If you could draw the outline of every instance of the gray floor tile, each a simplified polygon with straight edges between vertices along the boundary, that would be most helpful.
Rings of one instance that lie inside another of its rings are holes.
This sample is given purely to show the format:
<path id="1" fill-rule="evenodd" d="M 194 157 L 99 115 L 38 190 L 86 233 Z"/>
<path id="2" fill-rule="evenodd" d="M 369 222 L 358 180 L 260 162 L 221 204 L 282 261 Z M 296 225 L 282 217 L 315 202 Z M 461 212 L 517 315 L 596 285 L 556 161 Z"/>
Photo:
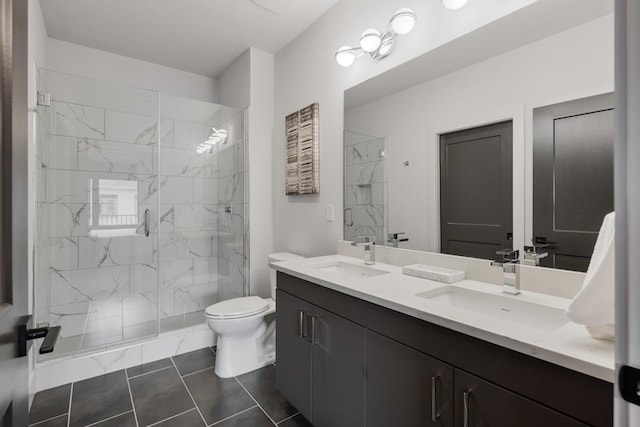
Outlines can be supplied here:
<path id="1" fill-rule="evenodd" d="M 297 413 L 299 411 L 289 404 L 276 388 L 276 367 L 271 364 L 258 370 L 239 376 L 238 379 L 241 383 L 259 404 L 276 423 L 281 421 Z"/>
<path id="2" fill-rule="evenodd" d="M 178 370 L 182 376 L 205 369 L 215 366 L 215 356 L 209 348 L 205 348 L 172 357 L 173 360 Z"/>
<path id="3" fill-rule="evenodd" d="M 213 369 L 208 369 L 183 378 L 208 425 L 221 420 L 247 409 L 255 405 L 255 402 L 251 398 L 234 378 L 221 379 L 216 376 Z"/>
<path id="4" fill-rule="evenodd" d="M 152 372 L 161 369 L 174 366 L 171 359 L 167 358 L 152 362 L 151 362 L 133 367 L 127 369 L 127 375 L 129 378 L 140 375 Z"/>
<path id="5" fill-rule="evenodd" d="M 157 424 L 158 427 L 200 427 L 205 426 L 204 422 L 196 409 L 194 409 L 188 412 Z"/>
<path id="6" fill-rule="evenodd" d="M 232 417 L 216 425 L 216 427 L 272 427 L 275 425 L 264 413 L 259 407 L 256 407 Z"/>
<path id="7" fill-rule="evenodd" d="M 71 389 L 71 384 L 67 384 L 61 386 L 46 390 L 41 391 L 35 394 L 28 420 L 29 424 L 46 420 L 65 414 L 68 412 Z"/>
<path id="8" fill-rule="evenodd" d="M 64 414 L 64 415 L 39 423 L 32 425 L 35 427 L 67 427 L 68 423 L 68 414 Z"/>
<path id="9" fill-rule="evenodd" d="M 175 369 L 164 369 L 159 371 L 140 376 L 129 380 L 137 417 L 140 426 L 146 426 L 194 408 L 194 404 Z"/>
<path id="10" fill-rule="evenodd" d="M 137 426 L 135 417 L 133 411 L 129 412 L 94 425 L 93 427 L 135 427 Z"/>
<path id="11" fill-rule="evenodd" d="M 299 414 L 289 419 L 278 424 L 279 427 L 312 427 L 312 424 L 307 421 L 303 416 Z"/>
<path id="12" fill-rule="evenodd" d="M 124 370 L 92 378 L 75 383 L 73 387 L 70 420 L 70 427 L 82 426 L 104 420 L 113 416 L 132 410 L 131 401 L 125 371 Z"/>

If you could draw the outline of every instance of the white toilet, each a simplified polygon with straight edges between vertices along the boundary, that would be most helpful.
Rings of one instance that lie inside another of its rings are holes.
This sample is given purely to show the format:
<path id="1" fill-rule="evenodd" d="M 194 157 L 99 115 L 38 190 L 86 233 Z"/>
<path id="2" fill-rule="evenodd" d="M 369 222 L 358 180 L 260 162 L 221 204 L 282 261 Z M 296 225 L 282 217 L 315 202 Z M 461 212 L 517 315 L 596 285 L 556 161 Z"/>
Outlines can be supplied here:
<path id="1" fill-rule="evenodd" d="M 271 268 L 270 273 L 271 298 L 265 299 L 255 296 L 236 298 L 220 302 L 209 306 L 205 311 L 208 326 L 218 335 L 215 370 L 216 375 L 222 378 L 237 376 L 258 369 L 275 361 L 275 321 L 271 320 L 268 325 L 265 319 L 268 315 L 275 313 L 276 307 L 275 297 L 276 291 L 276 271 Z M 304 258 L 290 253 L 276 253 L 268 255 L 269 263 Z"/>

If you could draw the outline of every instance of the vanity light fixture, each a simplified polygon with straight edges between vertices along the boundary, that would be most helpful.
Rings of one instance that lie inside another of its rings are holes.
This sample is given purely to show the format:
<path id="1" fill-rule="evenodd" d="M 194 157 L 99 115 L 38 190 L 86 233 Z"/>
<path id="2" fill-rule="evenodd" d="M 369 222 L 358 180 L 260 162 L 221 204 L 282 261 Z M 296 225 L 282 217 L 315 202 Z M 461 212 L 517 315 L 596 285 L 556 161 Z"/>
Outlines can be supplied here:
<path id="1" fill-rule="evenodd" d="M 373 59 L 378 60 L 384 58 L 391 52 L 396 36 L 406 34 L 412 30 L 416 22 L 416 14 L 411 10 L 407 8 L 401 8 L 391 18 L 388 24 L 385 32 L 381 33 L 377 30 L 373 28 L 366 29 L 362 34 L 360 38 L 359 47 L 343 46 L 336 51 L 335 58 L 338 64 L 344 67 L 348 67 L 354 63 L 356 58 L 367 53 Z"/>
<path id="2" fill-rule="evenodd" d="M 214 146 L 219 143 L 225 143 L 228 135 L 226 129 L 216 129 L 215 127 L 211 127 L 211 132 L 208 137 L 204 142 L 200 144 L 196 147 L 196 151 L 199 155 L 207 152 L 211 152 Z"/>
<path id="3" fill-rule="evenodd" d="M 442 0 L 443 5 L 447 8 L 453 10 L 454 10 L 458 9 L 462 7 L 466 4 L 468 0 Z"/>

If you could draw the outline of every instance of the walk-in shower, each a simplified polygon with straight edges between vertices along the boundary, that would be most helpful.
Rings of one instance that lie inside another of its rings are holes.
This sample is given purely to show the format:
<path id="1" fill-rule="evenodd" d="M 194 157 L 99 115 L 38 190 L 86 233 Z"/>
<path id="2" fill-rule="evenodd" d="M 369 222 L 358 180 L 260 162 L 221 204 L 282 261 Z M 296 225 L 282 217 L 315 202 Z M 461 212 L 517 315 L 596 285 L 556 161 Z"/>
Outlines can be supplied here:
<path id="1" fill-rule="evenodd" d="M 34 313 L 36 322 L 62 326 L 60 338 L 50 358 L 119 345 L 125 342 L 204 322 L 203 309 L 215 302 L 248 294 L 248 203 L 245 119 L 245 111 L 208 103 L 41 69 L 39 77 L 40 104 L 37 109 L 35 184 L 36 218 L 34 244 Z"/>

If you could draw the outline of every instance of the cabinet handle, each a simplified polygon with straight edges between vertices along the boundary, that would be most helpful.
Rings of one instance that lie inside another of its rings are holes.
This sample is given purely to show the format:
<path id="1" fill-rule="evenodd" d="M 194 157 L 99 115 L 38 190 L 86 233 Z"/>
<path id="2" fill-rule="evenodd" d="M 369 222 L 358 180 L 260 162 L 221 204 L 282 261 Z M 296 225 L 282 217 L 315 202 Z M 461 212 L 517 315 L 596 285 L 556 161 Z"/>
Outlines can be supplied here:
<path id="1" fill-rule="evenodd" d="M 315 345 L 316 343 L 316 318 L 315 316 L 311 316 L 311 341 L 312 345 Z"/>
<path id="2" fill-rule="evenodd" d="M 433 422 L 437 422 L 439 415 L 437 412 L 437 389 L 436 384 L 439 377 L 440 376 L 432 376 L 431 381 L 431 419 Z"/>
<path id="3" fill-rule="evenodd" d="M 469 427 L 469 396 L 471 393 L 471 391 L 466 391 L 464 392 L 463 393 L 463 427 Z"/>
<path id="4" fill-rule="evenodd" d="M 304 327 L 304 311 L 300 310 L 298 310 L 298 329 L 297 334 L 300 338 L 304 338 L 304 331 L 303 333 Z"/>
<path id="5" fill-rule="evenodd" d="M 150 211 L 149 209 L 145 209 L 144 214 L 144 233 L 146 237 L 149 237 L 150 233 Z"/>

